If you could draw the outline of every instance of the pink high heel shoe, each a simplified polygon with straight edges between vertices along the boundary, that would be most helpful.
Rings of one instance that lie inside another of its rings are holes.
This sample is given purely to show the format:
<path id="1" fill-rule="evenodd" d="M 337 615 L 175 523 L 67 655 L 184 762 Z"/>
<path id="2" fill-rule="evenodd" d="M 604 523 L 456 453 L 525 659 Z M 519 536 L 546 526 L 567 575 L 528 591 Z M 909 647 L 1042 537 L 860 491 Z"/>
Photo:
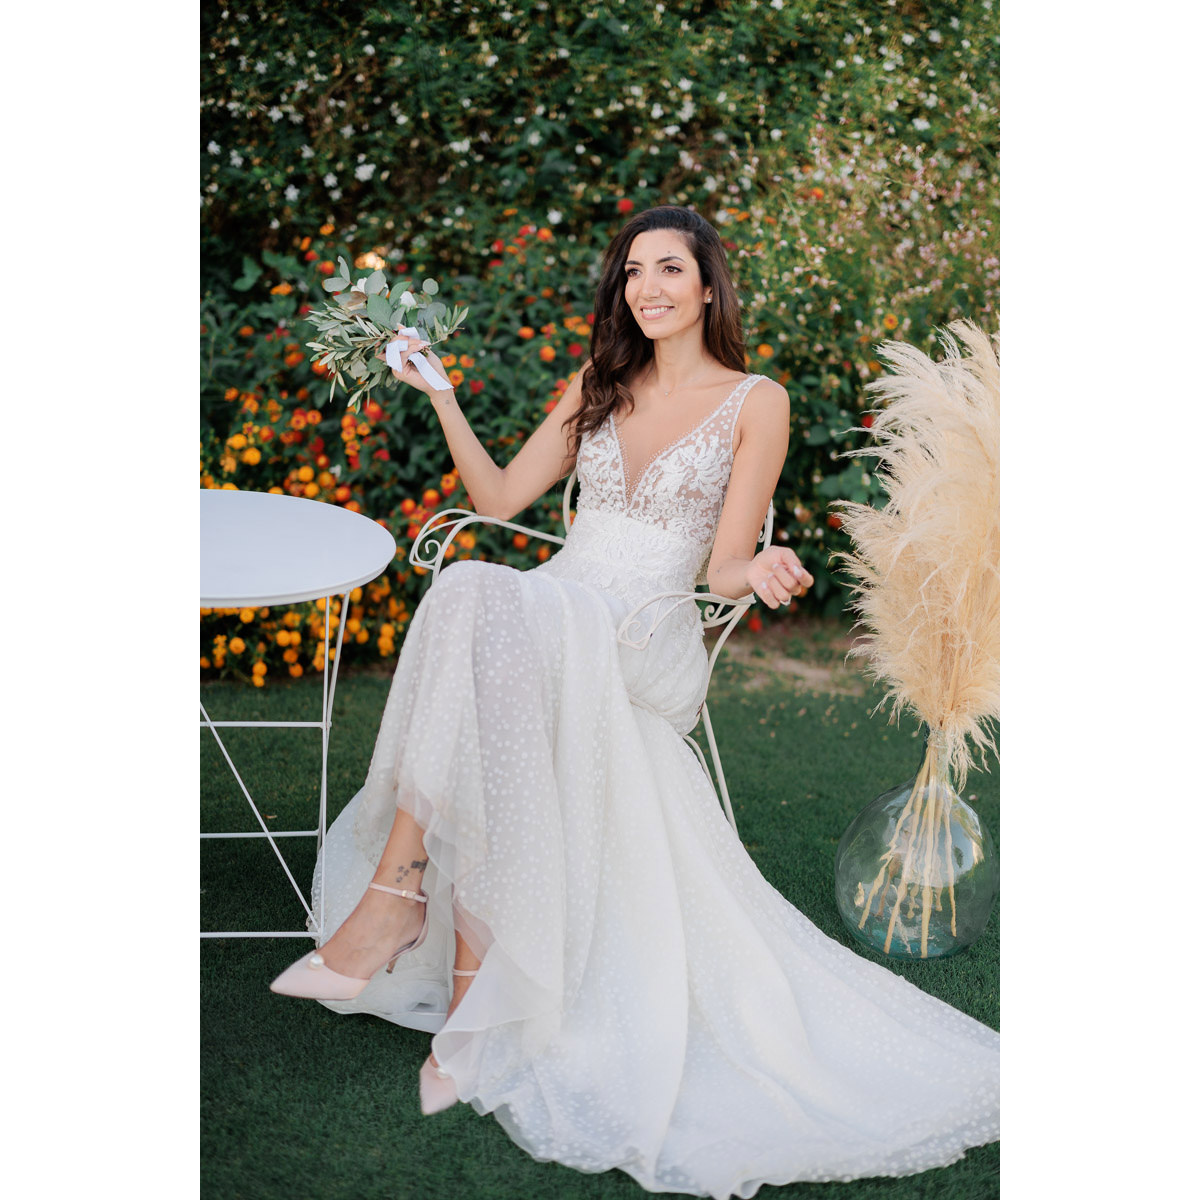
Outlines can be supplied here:
<path id="1" fill-rule="evenodd" d="M 453 1106 L 459 1100 L 452 1077 L 435 1063 L 431 1052 L 419 1071 L 419 1086 L 421 1110 L 424 1115 L 429 1115 Z M 479 970 L 462 970 L 453 967 L 453 974 L 460 976 L 476 976 Z"/>
<path id="2" fill-rule="evenodd" d="M 315 952 L 292 964 L 270 984 L 270 991 L 283 995 L 321 1000 L 344 1001 L 354 999 L 365 989 L 370 980 L 343 975 L 328 968 L 320 952 Z M 387 972 L 391 973 L 398 957 L 418 948 L 425 940 L 429 927 L 427 906 L 422 926 L 416 938 L 397 949 L 387 963 Z M 426 893 L 394 888 L 371 881 L 367 887 L 427 904 Z"/>

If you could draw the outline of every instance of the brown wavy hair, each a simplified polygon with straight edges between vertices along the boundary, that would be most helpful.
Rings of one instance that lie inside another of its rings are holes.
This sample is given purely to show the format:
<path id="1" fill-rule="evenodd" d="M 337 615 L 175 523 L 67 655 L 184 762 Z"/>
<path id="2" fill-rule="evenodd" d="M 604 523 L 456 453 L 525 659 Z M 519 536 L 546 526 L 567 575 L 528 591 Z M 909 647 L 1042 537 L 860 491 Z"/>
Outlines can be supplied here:
<path id="1" fill-rule="evenodd" d="M 744 370 L 745 350 L 739 302 L 719 235 L 713 226 L 695 211 L 677 206 L 657 206 L 635 215 L 620 231 L 607 248 L 593 308 L 594 316 L 587 367 L 583 374 L 581 408 L 565 425 L 569 432 L 569 458 L 576 457 L 583 435 L 597 430 L 614 410 L 634 402 L 626 382 L 654 357 L 653 342 L 642 333 L 624 297 L 626 283 L 625 264 L 632 241 L 645 231 L 667 229 L 681 233 L 699 267 L 703 284 L 712 289 L 712 303 L 704 305 L 703 337 L 706 350 L 725 366 L 738 371 Z"/>

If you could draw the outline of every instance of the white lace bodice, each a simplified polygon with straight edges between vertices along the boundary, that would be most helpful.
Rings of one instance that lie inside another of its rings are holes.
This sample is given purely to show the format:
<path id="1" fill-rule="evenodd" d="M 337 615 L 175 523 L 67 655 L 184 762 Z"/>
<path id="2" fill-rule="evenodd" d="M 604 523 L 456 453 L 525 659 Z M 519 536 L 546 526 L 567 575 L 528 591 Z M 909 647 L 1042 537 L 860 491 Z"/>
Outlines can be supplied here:
<path id="1" fill-rule="evenodd" d="M 556 574 L 584 579 L 633 603 L 664 591 L 691 591 L 704 570 L 714 540 L 733 461 L 733 434 L 745 397 L 762 375 L 749 375 L 698 424 L 652 456 L 637 476 L 629 479 L 628 460 L 612 415 L 600 428 L 582 439 L 577 458 L 579 490 L 577 511 L 563 548 L 542 568 Z"/>

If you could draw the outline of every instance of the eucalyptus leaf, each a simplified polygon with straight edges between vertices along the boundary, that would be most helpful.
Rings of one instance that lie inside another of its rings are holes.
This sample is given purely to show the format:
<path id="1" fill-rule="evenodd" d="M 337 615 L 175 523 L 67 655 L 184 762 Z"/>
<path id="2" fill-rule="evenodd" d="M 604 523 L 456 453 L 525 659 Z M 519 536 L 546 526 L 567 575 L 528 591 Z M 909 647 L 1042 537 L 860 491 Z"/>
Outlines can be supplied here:
<path id="1" fill-rule="evenodd" d="M 423 281 L 422 288 L 423 292 L 430 296 L 436 295 L 439 289 L 436 280 L 428 278 Z"/>
<path id="2" fill-rule="evenodd" d="M 370 320 L 381 326 L 387 326 L 391 318 L 392 312 L 391 307 L 386 299 L 378 293 L 373 293 L 368 295 L 365 312 Z"/>
<path id="3" fill-rule="evenodd" d="M 426 308 L 424 316 L 431 320 L 440 320 L 447 311 L 447 307 L 442 301 L 435 301 Z"/>
<path id="4" fill-rule="evenodd" d="M 345 290 L 349 280 L 345 280 L 335 277 L 329 277 L 322 282 L 323 289 L 327 292 L 333 292 Z"/>
<path id="5" fill-rule="evenodd" d="M 386 278 L 384 274 L 381 270 L 376 269 L 366 280 L 364 290 L 368 296 L 375 295 L 383 292 L 386 287 Z"/>

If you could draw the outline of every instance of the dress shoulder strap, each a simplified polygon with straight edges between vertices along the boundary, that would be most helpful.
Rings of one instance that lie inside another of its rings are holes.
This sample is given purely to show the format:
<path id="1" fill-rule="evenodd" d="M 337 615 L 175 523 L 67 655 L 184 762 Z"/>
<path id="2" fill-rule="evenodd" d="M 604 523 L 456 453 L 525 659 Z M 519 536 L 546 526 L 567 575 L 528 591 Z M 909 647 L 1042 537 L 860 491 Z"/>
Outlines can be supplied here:
<path id="1" fill-rule="evenodd" d="M 761 381 L 765 376 L 758 374 L 751 374 L 744 380 L 730 398 L 734 402 L 729 428 L 731 433 L 735 429 L 741 410 L 746 398 L 757 382 Z"/>

